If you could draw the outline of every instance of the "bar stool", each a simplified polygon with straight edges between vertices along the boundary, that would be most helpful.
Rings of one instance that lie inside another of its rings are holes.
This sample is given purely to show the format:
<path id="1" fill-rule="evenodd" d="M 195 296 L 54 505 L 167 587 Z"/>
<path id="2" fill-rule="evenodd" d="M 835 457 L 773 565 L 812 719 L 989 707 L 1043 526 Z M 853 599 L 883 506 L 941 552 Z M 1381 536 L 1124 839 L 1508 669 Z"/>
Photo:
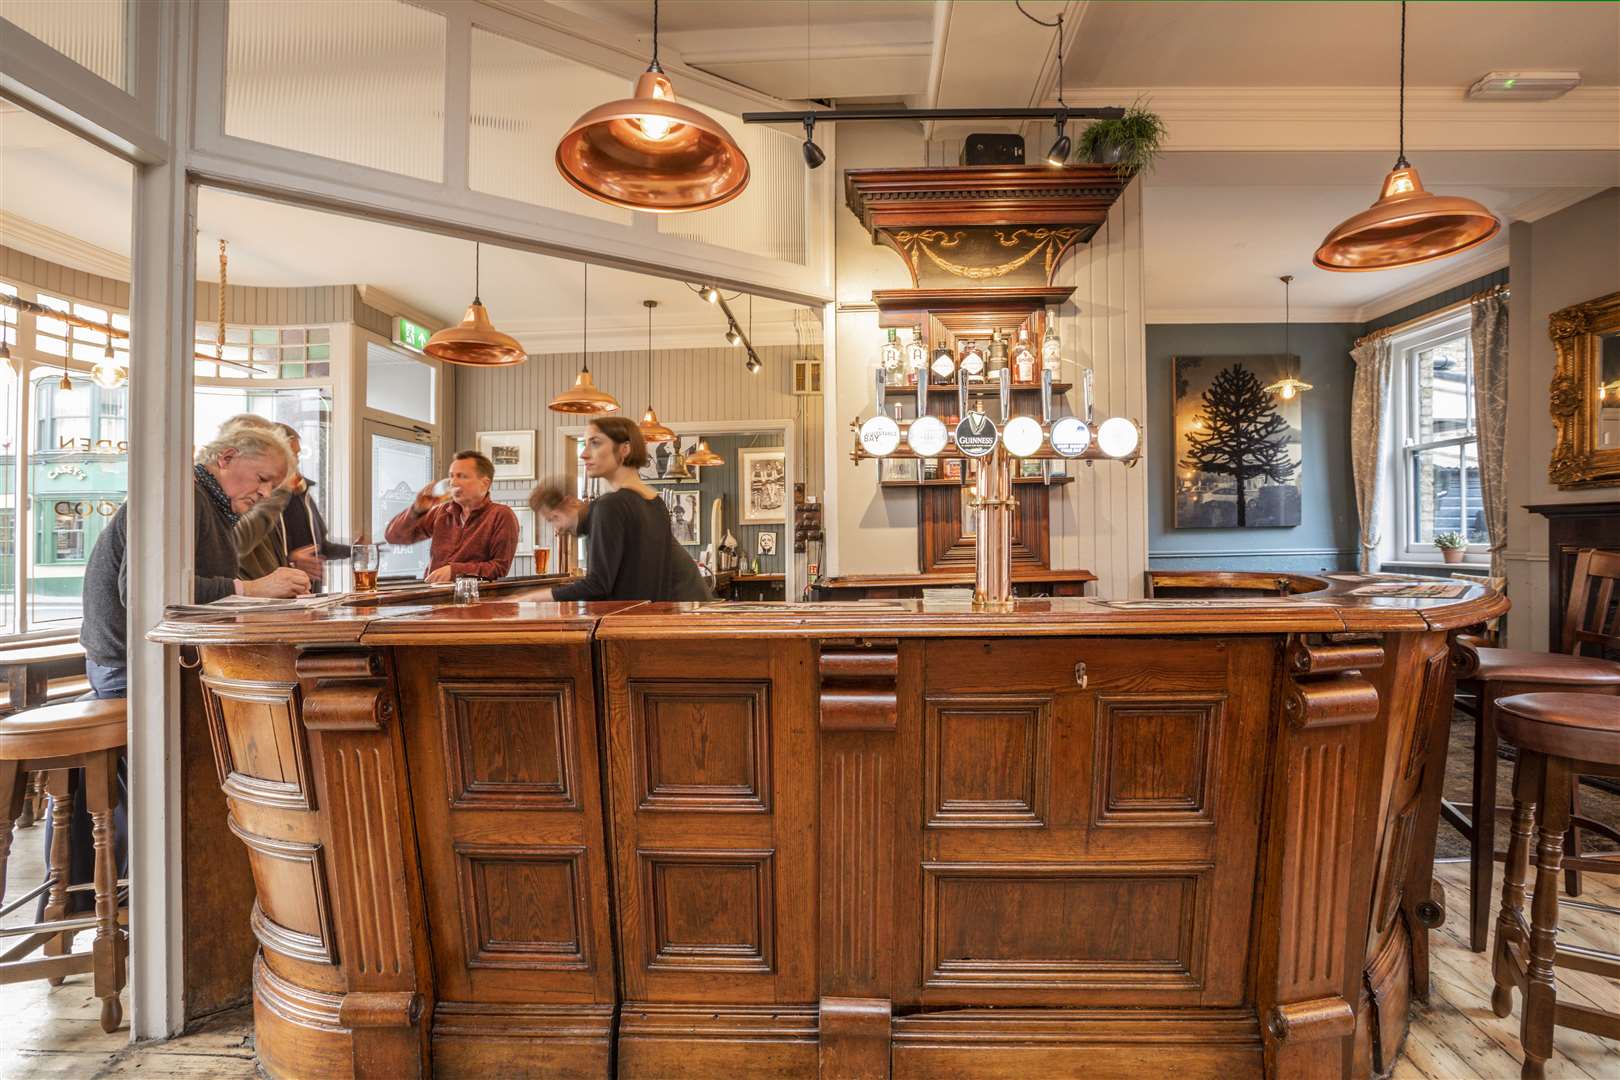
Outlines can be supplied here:
<path id="1" fill-rule="evenodd" d="M 1492 1009 L 1499 1018 L 1510 1015 L 1514 987 L 1524 995 L 1520 1037 L 1526 1053 L 1520 1076 L 1540 1079 L 1551 1051 L 1554 1026 L 1569 1027 L 1610 1039 L 1620 1039 L 1620 1013 L 1557 1001 L 1555 964 L 1620 980 L 1620 956 L 1583 948 L 1557 947 L 1559 909 L 1558 880 L 1571 813 L 1565 794 L 1572 776 L 1586 774 L 1620 777 L 1620 698 L 1577 693 L 1538 693 L 1513 696 L 1497 701 L 1495 713 L 1500 736 L 1520 750 L 1514 776 L 1514 807 L 1493 959 Z M 1535 884 L 1531 922 L 1526 924 L 1523 911 L 1533 817 L 1537 835 Z M 1569 860 L 1590 872 L 1620 874 L 1620 858 L 1578 857 Z M 1620 843 L 1620 833 L 1596 822 L 1588 827 Z"/>
<path id="2" fill-rule="evenodd" d="M 1495 715 L 1500 700 L 1515 695 L 1548 692 L 1581 692 L 1620 696 L 1620 663 L 1603 657 L 1603 651 L 1620 651 L 1620 632 L 1611 603 L 1620 575 L 1620 553 L 1589 549 L 1579 552 L 1572 581 L 1569 606 L 1564 614 L 1562 641 L 1565 652 L 1551 653 L 1478 646 L 1478 670 L 1458 683 L 1458 705 L 1476 719 L 1471 813 L 1443 800 L 1440 814 L 1470 843 L 1470 948 L 1483 953 L 1487 947 L 1495 850 L 1497 726 Z M 1579 871 L 1571 870 L 1567 882 L 1570 896 L 1580 895 Z M 1568 798 L 1578 807 L 1577 776 L 1570 774 Z M 1573 827 L 1568 841 L 1573 852 L 1579 849 L 1579 835 Z M 1594 655 L 1581 655 L 1589 648 Z"/>
<path id="3" fill-rule="evenodd" d="M 126 702 L 120 698 L 46 705 L 0 718 L 0 852 L 0 903 L 4 900 L 13 823 L 26 796 L 29 772 L 49 773 L 56 817 L 48 882 L 10 905 L 14 908 L 48 890 L 45 921 L 7 931 L 8 936 L 25 934 L 25 940 L 0 955 L 0 985 L 42 978 L 58 981 L 66 975 L 92 972 L 95 997 L 101 998 L 101 1027 L 111 1033 L 121 1021 L 120 993 L 125 981 L 127 934 L 119 924 L 112 813 L 117 800 L 117 761 L 127 739 Z M 95 916 L 64 918 L 68 894 L 83 887 L 67 885 L 68 844 L 65 770 L 83 768 L 86 803 L 93 824 Z M 68 952 L 74 931 L 95 928 L 92 951 L 75 954 Z M 43 944 L 46 956 L 21 960 Z"/>

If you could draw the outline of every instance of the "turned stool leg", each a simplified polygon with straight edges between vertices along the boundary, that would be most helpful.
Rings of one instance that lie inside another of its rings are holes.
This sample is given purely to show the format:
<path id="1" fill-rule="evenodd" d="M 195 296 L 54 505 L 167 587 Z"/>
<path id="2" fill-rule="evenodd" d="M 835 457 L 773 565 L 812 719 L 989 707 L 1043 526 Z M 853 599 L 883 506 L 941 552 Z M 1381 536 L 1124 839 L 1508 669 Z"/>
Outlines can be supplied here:
<path id="1" fill-rule="evenodd" d="M 39 799 L 42 788 L 42 775 L 38 773 L 30 773 L 26 787 L 27 793 L 23 803 L 22 810 L 16 821 L 17 826 L 21 828 L 32 827 L 40 817 L 40 804 Z"/>
<path id="2" fill-rule="evenodd" d="M 26 793 L 26 778 L 20 773 L 17 761 L 0 761 L 0 820 L 0 855 L 0 903 L 3 903 L 6 891 L 6 869 L 12 841 L 13 823 L 20 813 L 22 800 Z"/>
<path id="3" fill-rule="evenodd" d="M 1554 969 L 1559 908 L 1559 876 L 1562 860 L 1564 836 L 1568 826 L 1569 804 L 1567 794 L 1570 775 L 1567 760 L 1533 754 L 1542 760 L 1541 802 L 1537 809 L 1537 874 L 1533 901 L 1530 949 L 1521 1032 L 1526 1057 L 1520 1074 L 1523 1080 L 1543 1080 L 1546 1060 L 1551 1056 L 1556 1002 L 1556 985 Z"/>
<path id="4" fill-rule="evenodd" d="M 45 921 L 59 920 L 66 916 L 69 895 L 72 803 L 68 770 L 55 770 L 47 775 L 47 786 L 51 799 L 50 807 L 52 835 L 49 855 L 49 872 L 52 881 L 44 911 Z M 47 956 L 64 955 L 71 951 L 71 934 L 65 931 L 46 942 L 43 953 Z M 54 986 L 62 985 L 63 976 L 54 976 L 47 981 Z"/>
<path id="5" fill-rule="evenodd" d="M 1506 861 L 1500 911 L 1498 916 L 1493 959 L 1494 987 L 1492 993 L 1492 1010 L 1499 1017 L 1507 1017 L 1512 1011 L 1512 989 L 1519 984 L 1512 965 L 1512 945 L 1518 945 L 1527 952 L 1527 945 L 1522 932 L 1522 918 L 1535 806 L 1538 763 L 1527 762 L 1521 753 L 1514 772 L 1514 803 L 1511 822 L 1511 834 Z"/>
<path id="6" fill-rule="evenodd" d="M 87 755 L 84 782 L 88 810 L 91 816 L 95 855 L 94 874 L 96 933 L 94 944 L 94 994 L 102 1000 L 101 1025 L 106 1032 L 113 1032 L 121 1022 L 122 1009 L 119 995 L 124 982 L 124 939 L 117 920 L 117 872 L 112 825 L 112 812 L 117 799 L 116 784 L 117 750 Z"/>
<path id="7" fill-rule="evenodd" d="M 1569 794 L 1571 809 L 1571 820 L 1565 839 L 1565 850 L 1568 856 L 1578 858 L 1581 854 L 1579 831 L 1573 818 L 1581 813 L 1579 776 L 1572 773 L 1570 777 Z M 1565 873 L 1567 895 L 1571 897 L 1580 897 L 1582 892 L 1581 870 L 1570 868 Z"/>
<path id="8" fill-rule="evenodd" d="M 1479 700 L 1479 717 L 1475 726 L 1475 739 L 1471 846 L 1470 850 L 1469 945 L 1473 952 L 1485 952 L 1488 941 L 1494 868 L 1495 803 L 1497 791 L 1497 754 L 1498 738 L 1495 721 L 1496 692 L 1488 684 L 1482 688 Z"/>

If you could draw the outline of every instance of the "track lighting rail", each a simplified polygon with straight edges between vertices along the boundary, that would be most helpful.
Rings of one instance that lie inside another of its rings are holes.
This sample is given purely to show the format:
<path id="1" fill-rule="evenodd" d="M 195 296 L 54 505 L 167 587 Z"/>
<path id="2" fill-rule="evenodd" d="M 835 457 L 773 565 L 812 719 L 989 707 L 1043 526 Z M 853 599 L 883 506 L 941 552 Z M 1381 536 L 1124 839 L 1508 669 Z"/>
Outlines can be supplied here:
<path id="1" fill-rule="evenodd" d="M 806 110 L 789 112 L 746 112 L 740 115 L 745 123 L 804 125 L 818 123 L 881 120 L 945 120 L 978 119 L 1057 120 L 1060 116 L 1083 120 L 1121 119 L 1126 111 L 1120 107 L 1085 108 L 1069 106 L 1065 107 L 1000 108 L 948 108 L 916 110 L 901 108 Z"/>

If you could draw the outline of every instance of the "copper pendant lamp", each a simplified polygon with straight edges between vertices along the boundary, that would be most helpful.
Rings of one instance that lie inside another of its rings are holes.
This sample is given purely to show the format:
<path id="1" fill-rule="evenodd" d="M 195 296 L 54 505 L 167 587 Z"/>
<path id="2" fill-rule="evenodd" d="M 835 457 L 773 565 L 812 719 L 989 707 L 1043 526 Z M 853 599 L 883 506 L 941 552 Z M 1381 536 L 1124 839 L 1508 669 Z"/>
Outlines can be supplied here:
<path id="1" fill-rule="evenodd" d="M 687 455 L 686 462 L 689 466 L 700 467 L 706 467 L 724 465 L 725 459 L 710 449 L 705 440 L 700 439 L 698 444 L 691 454 Z"/>
<path id="2" fill-rule="evenodd" d="M 573 386 L 555 396 L 547 405 L 551 410 L 563 413 L 587 415 L 602 415 L 618 411 L 619 403 L 609 394 L 595 386 L 588 365 L 588 263 L 583 265 L 582 367 Z"/>
<path id="3" fill-rule="evenodd" d="M 476 367 L 504 367 L 523 363 L 527 358 L 526 351 L 516 339 L 496 329 L 479 297 L 481 282 L 481 245 L 475 242 L 475 295 L 460 324 L 442 329 L 433 334 L 422 349 L 426 354 L 447 363 Z"/>
<path id="4" fill-rule="evenodd" d="M 649 68 L 637 79 L 632 97 L 602 104 L 579 117 L 556 147 L 555 162 L 565 181 L 584 194 L 615 206 L 655 213 L 677 213 L 708 209 L 737 197 L 747 185 L 751 171 L 746 156 L 722 125 L 697 109 L 678 103 L 671 84 L 658 63 L 658 2 L 654 0 L 653 51 Z"/>
<path id="5" fill-rule="evenodd" d="M 651 402 L 653 372 L 652 349 L 652 312 L 658 305 L 657 300 L 647 299 L 642 302 L 648 311 L 648 341 L 649 405 L 639 424 L 645 442 L 651 444 L 673 442 L 677 437 L 676 432 L 661 423 Z"/>
<path id="6" fill-rule="evenodd" d="M 1404 114 L 1406 3 L 1402 0 L 1400 62 L 1400 149 L 1398 159 L 1384 181 L 1379 197 L 1370 208 L 1355 215 L 1332 230 L 1315 253 L 1313 263 L 1323 270 L 1345 272 L 1371 271 L 1408 266 L 1454 255 L 1483 243 L 1498 233 L 1501 222 L 1483 205 L 1465 197 L 1436 195 L 1424 190 L 1416 169 L 1411 166 L 1404 155 Z"/>
<path id="7" fill-rule="evenodd" d="M 1292 400 L 1301 393 L 1313 389 L 1313 385 L 1305 382 L 1299 376 L 1299 369 L 1297 365 L 1293 365 L 1292 373 L 1264 387 L 1263 392 L 1275 394 L 1284 401 Z M 1291 318 L 1290 287 L 1293 275 L 1283 275 L 1279 279 L 1285 287 L 1284 362 L 1286 366 L 1291 355 L 1289 336 Z"/>

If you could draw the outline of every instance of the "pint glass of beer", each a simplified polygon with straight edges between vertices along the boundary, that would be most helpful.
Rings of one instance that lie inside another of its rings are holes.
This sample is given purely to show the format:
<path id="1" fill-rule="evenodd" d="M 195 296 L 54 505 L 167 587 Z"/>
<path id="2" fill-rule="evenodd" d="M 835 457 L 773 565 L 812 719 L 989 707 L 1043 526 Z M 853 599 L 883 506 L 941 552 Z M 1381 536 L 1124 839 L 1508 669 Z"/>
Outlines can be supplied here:
<path id="1" fill-rule="evenodd" d="M 371 592 L 376 590 L 380 556 L 380 545 L 371 543 L 354 545 L 352 560 L 355 592 Z"/>

